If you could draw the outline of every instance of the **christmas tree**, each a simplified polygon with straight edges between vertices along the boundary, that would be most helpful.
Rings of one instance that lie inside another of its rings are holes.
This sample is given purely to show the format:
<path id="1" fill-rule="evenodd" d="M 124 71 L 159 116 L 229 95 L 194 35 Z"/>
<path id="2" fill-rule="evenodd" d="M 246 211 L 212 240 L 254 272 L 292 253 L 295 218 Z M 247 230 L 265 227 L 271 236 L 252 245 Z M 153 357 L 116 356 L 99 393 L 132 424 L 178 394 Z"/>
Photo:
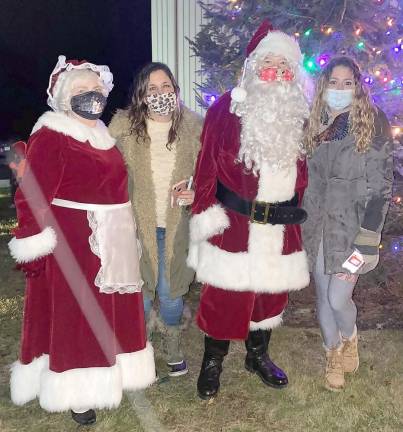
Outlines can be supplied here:
<path id="1" fill-rule="evenodd" d="M 403 2 L 399 0 L 217 0 L 209 4 L 200 1 L 207 22 L 191 44 L 194 52 L 201 60 L 204 82 L 198 89 L 198 102 L 206 108 L 222 93 L 235 86 L 244 60 L 246 45 L 264 18 L 268 18 L 274 27 L 296 37 L 299 41 L 304 56 L 304 67 L 314 78 L 333 55 L 346 54 L 356 59 L 365 74 L 365 81 L 370 88 L 375 101 L 386 113 L 395 129 L 394 134 L 399 133 L 398 127 L 403 128 L 403 105 L 402 101 L 403 71 Z"/>
<path id="2" fill-rule="evenodd" d="M 206 108 L 222 94 L 236 86 L 242 69 L 247 44 L 263 19 L 268 18 L 275 29 L 282 30 L 298 39 L 304 56 L 304 69 L 315 78 L 332 56 L 347 55 L 353 57 L 360 66 L 375 103 L 385 112 L 390 121 L 395 141 L 395 180 L 393 197 L 385 226 L 381 250 L 381 261 L 377 270 L 359 279 L 361 284 L 376 287 L 381 286 L 402 291 L 403 241 L 403 208 L 402 204 L 403 186 L 403 107 L 402 97 L 403 77 L 403 0 L 216 0 L 209 3 L 199 1 L 205 15 L 206 23 L 193 41 L 189 41 L 195 54 L 200 58 L 204 82 L 197 89 L 198 104 Z"/>

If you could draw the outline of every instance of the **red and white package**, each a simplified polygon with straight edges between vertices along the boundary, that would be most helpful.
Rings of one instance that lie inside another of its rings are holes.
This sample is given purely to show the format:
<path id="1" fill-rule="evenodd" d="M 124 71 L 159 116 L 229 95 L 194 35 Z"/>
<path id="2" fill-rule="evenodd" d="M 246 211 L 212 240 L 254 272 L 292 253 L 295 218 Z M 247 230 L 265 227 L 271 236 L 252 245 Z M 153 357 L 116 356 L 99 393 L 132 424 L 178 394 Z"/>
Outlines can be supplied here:
<path id="1" fill-rule="evenodd" d="M 356 249 L 353 252 L 346 260 L 342 265 L 343 268 L 347 269 L 350 273 L 354 274 L 355 273 L 363 266 L 365 262 L 362 254 Z"/>

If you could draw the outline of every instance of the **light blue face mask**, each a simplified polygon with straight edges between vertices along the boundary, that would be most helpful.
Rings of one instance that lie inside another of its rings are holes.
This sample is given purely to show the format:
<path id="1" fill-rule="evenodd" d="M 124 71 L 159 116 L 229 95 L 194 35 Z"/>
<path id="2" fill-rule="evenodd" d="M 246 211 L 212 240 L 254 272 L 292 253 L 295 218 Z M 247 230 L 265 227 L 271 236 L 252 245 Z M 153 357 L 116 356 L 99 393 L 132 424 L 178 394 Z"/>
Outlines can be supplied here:
<path id="1" fill-rule="evenodd" d="M 349 89 L 345 90 L 327 89 L 325 93 L 324 99 L 327 103 L 330 109 L 335 111 L 339 111 L 344 109 L 352 104 L 353 98 L 353 90 Z"/>

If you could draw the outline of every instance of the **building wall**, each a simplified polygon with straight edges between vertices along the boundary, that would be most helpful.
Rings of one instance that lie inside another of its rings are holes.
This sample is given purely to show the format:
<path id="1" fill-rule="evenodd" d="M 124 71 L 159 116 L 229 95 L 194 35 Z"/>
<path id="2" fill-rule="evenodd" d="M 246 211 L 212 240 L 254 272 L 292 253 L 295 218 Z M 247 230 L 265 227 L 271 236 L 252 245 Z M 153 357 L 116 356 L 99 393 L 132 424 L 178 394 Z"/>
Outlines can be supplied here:
<path id="1" fill-rule="evenodd" d="M 186 37 L 192 40 L 198 32 L 204 21 L 201 8 L 198 4 L 197 0 L 151 0 L 152 12 L 152 57 L 153 61 L 159 61 L 165 63 L 170 67 L 177 79 L 181 90 L 181 98 L 188 107 L 197 112 L 204 114 L 204 110 L 197 105 L 195 98 L 195 83 L 202 83 L 203 76 L 199 73 L 200 65 L 198 58 L 193 55 Z M 215 0 L 209 0 L 204 3 L 211 3 Z"/>

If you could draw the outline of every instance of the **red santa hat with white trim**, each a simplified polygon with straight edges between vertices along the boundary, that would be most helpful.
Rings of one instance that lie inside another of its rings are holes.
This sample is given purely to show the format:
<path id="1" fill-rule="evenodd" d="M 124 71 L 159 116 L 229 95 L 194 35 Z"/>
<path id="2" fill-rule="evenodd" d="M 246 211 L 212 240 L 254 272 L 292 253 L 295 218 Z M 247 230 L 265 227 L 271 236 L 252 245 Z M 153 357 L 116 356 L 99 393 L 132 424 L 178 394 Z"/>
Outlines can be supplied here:
<path id="1" fill-rule="evenodd" d="M 231 91 L 231 97 L 234 102 L 242 103 L 246 99 L 247 93 L 243 85 L 248 63 L 252 58 L 264 58 L 267 54 L 282 55 L 289 63 L 298 67 L 302 65 L 303 56 L 298 43 L 294 37 L 290 36 L 283 32 L 278 30 L 274 30 L 269 20 L 265 19 L 261 24 L 253 36 L 246 49 L 246 57 L 243 68 L 242 76 L 239 85 Z"/>
<path id="2" fill-rule="evenodd" d="M 66 61 L 66 56 L 60 55 L 57 63 L 49 78 L 49 82 L 47 90 L 48 97 L 47 102 L 50 107 L 56 111 L 58 110 L 57 102 L 56 102 L 58 94 L 62 88 L 64 79 L 66 75 L 64 72 L 68 72 L 72 70 L 82 70 L 86 69 L 91 70 L 98 74 L 108 93 L 113 89 L 113 75 L 110 71 L 109 67 L 105 65 L 98 65 L 91 63 L 86 60 L 76 60 L 74 59 Z"/>

